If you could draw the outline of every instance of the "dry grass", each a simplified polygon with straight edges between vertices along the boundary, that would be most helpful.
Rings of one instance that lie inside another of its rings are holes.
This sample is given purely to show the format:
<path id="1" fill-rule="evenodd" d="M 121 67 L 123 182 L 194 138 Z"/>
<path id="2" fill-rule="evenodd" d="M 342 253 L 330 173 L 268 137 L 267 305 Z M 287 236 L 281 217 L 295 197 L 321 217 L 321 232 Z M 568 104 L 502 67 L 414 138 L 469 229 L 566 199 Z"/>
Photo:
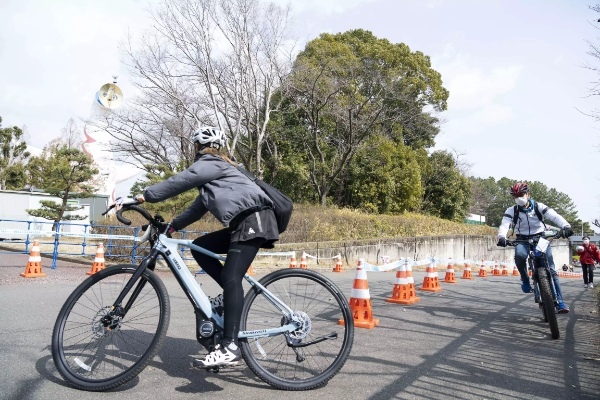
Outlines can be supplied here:
<path id="1" fill-rule="evenodd" d="M 455 234 L 486 235 L 496 235 L 496 229 L 487 226 L 458 223 L 416 213 L 408 213 L 400 215 L 384 215 L 368 214 L 352 210 L 301 204 L 295 204 L 295 209 L 286 232 L 281 235 L 280 243 L 294 243 L 375 239 L 404 237 L 450 235 Z M 222 225 L 212 216 L 205 216 L 199 221 L 189 226 L 185 230 L 208 232 L 221 229 Z M 132 220 L 132 226 L 139 226 L 145 222 L 144 218 L 132 212 L 126 216 Z M 114 216 L 100 223 L 106 225 L 121 225 Z M 162 215 L 167 220 L 171 220 L 173 215 Z"/>

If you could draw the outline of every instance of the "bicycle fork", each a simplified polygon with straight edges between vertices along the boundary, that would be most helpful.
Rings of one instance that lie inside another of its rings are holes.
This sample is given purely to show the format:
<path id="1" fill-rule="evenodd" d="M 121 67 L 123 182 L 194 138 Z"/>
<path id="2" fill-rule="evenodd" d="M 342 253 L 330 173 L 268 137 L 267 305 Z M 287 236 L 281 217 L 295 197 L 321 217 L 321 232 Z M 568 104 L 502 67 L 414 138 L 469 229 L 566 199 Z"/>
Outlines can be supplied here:
<path id="1" fill-rule="evenodd" d="M 143 289 L 146 283 L 146 280 L 140 280 L 141 276 L 147 268 L 154 269 L 155 262 L 159 252 L 153 248 L 148 256 L 142 261 L 117 298 L 110 308 L 107 314 L 100 319 L 101 322 L 107 333 L 119 327 L 121 322 Z M 124 308 L 121 304 L 133 287 L 133 291 Z"/>

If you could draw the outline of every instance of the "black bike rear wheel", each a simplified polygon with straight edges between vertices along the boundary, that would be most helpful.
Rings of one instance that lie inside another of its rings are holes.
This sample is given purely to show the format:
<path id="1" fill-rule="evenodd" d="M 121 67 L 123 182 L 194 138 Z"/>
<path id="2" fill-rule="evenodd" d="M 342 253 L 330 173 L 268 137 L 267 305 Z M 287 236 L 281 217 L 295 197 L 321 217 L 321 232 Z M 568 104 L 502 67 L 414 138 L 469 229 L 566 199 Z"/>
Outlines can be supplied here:
<path id="1" fill-rule="evenodd" d="M 273 272 L 260 280 L 261 284 L 290 307 L 303 320 L 303 326 L 288 335 L 295 344 L 306 344 L 320 338 L 329 337 L 328 339 L 302 347 L 295 347 L 298 354 L 289 346 L 284 335 L 254 339 L 240 340 L 243 356 L 248 366 L 262 380 L 277 388 L 287 390 L 307 390 L 319 387 L 327 383 L 342 367 L 348 358 L 353 344 L 354 330 L 353 317 L 349 308 L 349 303 L 333 282 L 324 276 L 313 271 L 294 269 L 286 269 Z M 274 328 L 288 323 L 279 310 L 274 307 L 260 291 L 252 287 L 246 297 L 240 325 L 242 331 Z"/>
<path id="2" fill-rule="evenodd" d="M 141 288 L 131 307 L 123 318 L 114 318 L 108 327 L 102 320 L 109 312 L 114 302 L 137 268 L 135 265 L 116 265 L 102 270 L 92 275 L 78 286 L 63 305 L 55 324 L 52 339 L 52 356 L 59 373 L 72 386 L 79 389 L 91 391 L 101 391 L 111 389 L 130 381 L 142 371 L 157 353 L 165 337 L 169 322 L 170 308 L 167 291 L 161 280 L 151 270 L 146 270 L 123 301 L 123 307 L 127 304 L 136 287 Z"/>
<path id="3" fill-rule="evenodd" d="M 544 268 L 540 268 L 537 272 L 538 276 L 538 282 L 540 291 L 540 295 L 543 302 L 544 312 L 550 326 L 551 334 L 553 339 L 558 339 L 560 335 L 555 307 L 552 294 L 547 272 Z"/>

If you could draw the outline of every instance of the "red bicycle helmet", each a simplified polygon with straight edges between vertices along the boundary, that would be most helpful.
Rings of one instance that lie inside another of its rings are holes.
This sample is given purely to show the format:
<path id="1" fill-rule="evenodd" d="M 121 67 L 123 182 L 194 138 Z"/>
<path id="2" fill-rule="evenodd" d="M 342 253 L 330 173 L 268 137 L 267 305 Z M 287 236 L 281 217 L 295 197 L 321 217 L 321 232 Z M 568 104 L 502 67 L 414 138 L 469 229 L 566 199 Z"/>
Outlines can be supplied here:
<path id="1" fill-rule="evenodd" d="M 511 186 L 510 190 L 510 194 L 514 197 L 519 197 L 525 194 L 530 192 L 529 188 L 526 182 L 518 182 Z"/>

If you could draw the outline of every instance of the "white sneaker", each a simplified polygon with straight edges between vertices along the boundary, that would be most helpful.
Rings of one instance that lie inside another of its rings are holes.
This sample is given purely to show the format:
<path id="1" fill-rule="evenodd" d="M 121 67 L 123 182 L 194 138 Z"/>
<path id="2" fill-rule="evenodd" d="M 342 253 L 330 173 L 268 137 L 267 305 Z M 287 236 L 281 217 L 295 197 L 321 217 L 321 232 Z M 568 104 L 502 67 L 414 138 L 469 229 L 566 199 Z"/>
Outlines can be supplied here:
<path id="1" fill-rule="evenodd" d="M 197 359 L 193 361 L 193 366 L 200 368 L 210 368 L 226 366 L 236 366 L 242 357 L 240 348 L 236 344 L 232 342 L 228 346 L 224 347 L 217 345 L 214 351 L 206 355 L 204 359 Z"/>
<path id="2" fill-rule="evenodd" d="M 588 286 L 590 288 L 594 288 L 594 286 L 592 282 L 590 282 Z"/>
<path id="3" fill-rule="evenodd" d="M 588 288 L 588 284 L 584 284 L 584 288 Z"/>

